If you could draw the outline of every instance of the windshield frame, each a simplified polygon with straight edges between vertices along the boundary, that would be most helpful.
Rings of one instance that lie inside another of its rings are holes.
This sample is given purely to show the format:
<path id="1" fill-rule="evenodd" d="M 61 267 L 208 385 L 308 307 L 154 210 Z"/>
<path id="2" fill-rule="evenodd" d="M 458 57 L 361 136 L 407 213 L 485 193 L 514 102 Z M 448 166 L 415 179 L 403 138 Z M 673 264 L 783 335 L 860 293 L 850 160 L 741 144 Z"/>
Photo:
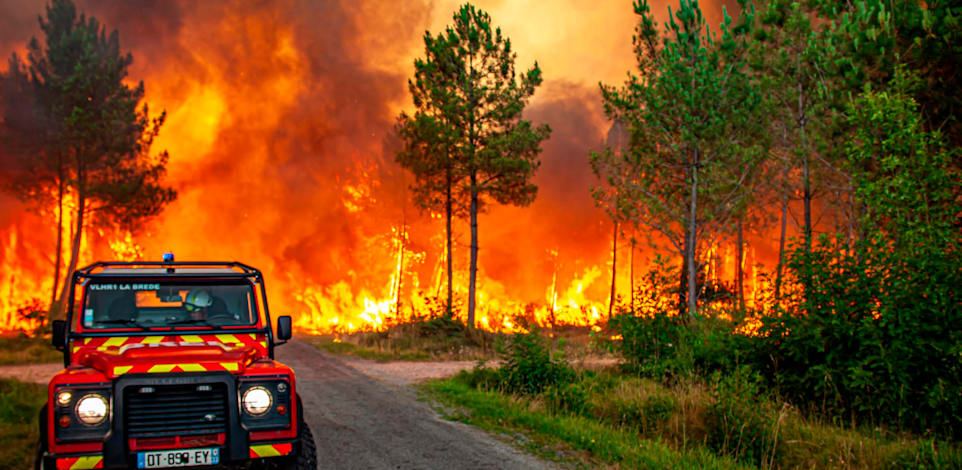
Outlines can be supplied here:
<path id="1" fill-rule="evenodd" d="M 73 355 L 70 346 L 74 340 L 90 337 L 106 337 L 123 336 L 138 337 L 155 336 L 165 331 L 172 336 L 195 333 L 200 334 L 262 334 L 266 337 L 267 357 L 273 361 L 275 344 L 273 334 L 273 325 L 268 304 L 265 279 L 260 271 L 250 266 L 236 261 L 224 262 L 203 261 L 199 262 L 97 262 L 73 272 L 67 280 L 70 284 L 65 320 L 66 325 L 63 361 L 65 368 L 72 363 Z M 146 282 L 175 279 L 205 279 L 214 280 L 245 279 L 253 285 L 259 314 L 257 323 L 254 327 L 213 329 L 191 326 L 180 329 L 151 329 L 146 331 L 138 329 L 85 330 L 77 327 L 79 316 L 74 314 L 78 311 L 78 301 L 82 296 L 82 290 L 91 279 L 117 278 L 129 281 L 142 281 Z M 219 268 L 223 271 L 216 274 L 192 272 L 188 269 L 193 267 L 212 268 Z M 108 274 L 104 271 L 114 268 L 116 272 Z M 143 270 L 137 268 L 149 268 Z"/>
<path id="2" fill-rule="evenodd" d="M 132 279 L 128 277 L 113 278 L 103 277 L 94 282 L 88 281 L 83 283 L 81 300 L 78 306 L 78 313 L 85 312 L 93 313 L 92 306 L 87 304 L 101 292 L 132 292 L 139 300 L 141 292 L 153 292 L 155 289 L 141 289 L 141 285 L 155 285 L 159 288 L 174 287 L 181 291 L 202 288 L 207 288 L 216 293 L 218 287 L 233 287 L 242 289 L 249 297 L 247 311 L 251 323 L 234 323 L 222 324 L 203 320 L 192 320 L 186 312 L 187 317 L 168 324 L 151 322 L 149 311 L 159 307 L 147 305 L 136 305 L 140 309 L 140 318 L 134 318 L 128 321 L 117 319 L 111 319 L 87 322 L 86 315 L 77 315 L 76 327 L 78 332 L 121 331 L 141 331 L 164 332 L 197 329 L 208 329 L 218 330 L 233 329 L 249 331 L 261 327 L 261 317 L 258 305 L 256 285 L 248 280 L 240 279 L 213 279 L 209 277 L 191 279 L 171 278 L 149 281 L 144 278 Z M 97 284 L 108 288 L 100 290 L 93 289 Z M 218 292 L 222 297 L 227 292 Z M 104 312 L 96 314 L 102 317 Z"/>

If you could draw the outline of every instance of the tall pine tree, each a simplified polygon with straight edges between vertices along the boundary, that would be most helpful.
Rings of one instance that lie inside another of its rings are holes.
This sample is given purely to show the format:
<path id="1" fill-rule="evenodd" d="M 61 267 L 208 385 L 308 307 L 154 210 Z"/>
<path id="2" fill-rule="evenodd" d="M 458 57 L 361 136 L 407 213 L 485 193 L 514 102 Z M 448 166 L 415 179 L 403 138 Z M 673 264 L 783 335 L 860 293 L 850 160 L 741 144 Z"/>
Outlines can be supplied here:
<path id="1" fill-rule="evenodd" d="M 613 185 L 620 185 L 619 211 L 630 216 L 632 220 L 660 233 L 672 244 L 684 260 L 679 298 L 679 310 L 697 315 L 697 284 L 699 245 L 707 237 L 729 226 L 728 220 L 740 210 L 749 189 L 746 183 L 752 176 L 763 153 L 758 149 L 760 92 L 747 71 L 748 30 L 753 18 L 753 10 L 745 8 L 739 24 L 734 27 L 726 12 L 720 36 L 710 33 L 696 0 L 682 0 L 677 14 L 669 13 L 665 39 L 661 41 L 647 1 L 635 1 L 634 8 L 639 20 L 634 40 L 638 74 L 632 74 L 623 88 L 602 85 L 603 100 L 608 116 L 626 121 L 630 132 L 630 150 L 620 157 L 611 152 L 592 155 L 596 165 L 621 167 L 607 174 L 629 174 L 633 177 L 608 181 Z"/>
<path id="2" fill-rule="evenodd" d="M 516 54 L 499 28 L 492 27 L 490 15 L 467 3 L 454 14 L 454 24 L 435 36 L 425 33 L 426 59 L 416 63 L 416 78 L 411 89 L 418 109 L 413 117 L 401 116 L 399 128 L 411 153 L 399 154 L 399 161 L 413 171 L 417 180 L 415 192 L 436 193 L 440 190 L 450 191 L 450 199 L 466 206 L 470 221 L 471 243 L 467 323 L 473 327 L 475 319 L 478 258 L 478 216 L 488 201 L 522 206 L 532 203 L 538 188 L 530 181 L 539 165 L 540 143 L 550 135 L 550 128 L 546 125 L 535 127 L 521 116 L 529 99 L 543 79 L 538 64 L 518 76 L 515 71 Z M 425 156 L 422 161 L 408 156 Z"/>

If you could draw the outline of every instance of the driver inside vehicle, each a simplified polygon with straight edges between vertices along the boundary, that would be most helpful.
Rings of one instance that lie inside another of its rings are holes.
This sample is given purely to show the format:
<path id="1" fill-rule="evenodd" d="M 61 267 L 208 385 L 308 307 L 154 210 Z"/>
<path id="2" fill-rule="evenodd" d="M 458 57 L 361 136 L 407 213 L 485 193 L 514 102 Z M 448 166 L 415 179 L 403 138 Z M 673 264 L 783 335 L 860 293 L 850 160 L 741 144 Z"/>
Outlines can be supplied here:
<path id="1" fill-rule="evenodd" d="M 184 300 L 183 304 L 191 319 L 197 321 L 202 321 L 219 318 L 220 319 L 234 319 L 234 316 L 228 310 L 225 302 L 220 298 L 215 296 L 207 289 L 198 288 L 191 291 Z"/>

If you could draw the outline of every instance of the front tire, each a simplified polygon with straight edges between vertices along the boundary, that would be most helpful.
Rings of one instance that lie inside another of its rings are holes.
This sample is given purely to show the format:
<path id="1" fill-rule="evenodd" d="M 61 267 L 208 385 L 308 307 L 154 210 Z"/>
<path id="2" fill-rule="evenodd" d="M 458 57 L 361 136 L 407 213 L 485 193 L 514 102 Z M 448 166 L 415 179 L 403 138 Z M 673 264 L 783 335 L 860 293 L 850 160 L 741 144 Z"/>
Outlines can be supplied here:
<path id="1" fill-rule="evenodd" d="M 300 422 L 301 430 L 299 434 L 298 451 L 296 457 L 291 460 L 285 470 L 316 470 L 317 466 L 316 447 L 312 432 L 306 422 Z"/>
<path id="2" fill-rule="evenodd" d="M 44 405 L 41 409 L 39 414 L 38 423 L 39 434 L 36 446 L 34 466 L 34 470 L 46 470 L 50 467 L 44 467 L 43 457 L 47 449 L 45 438 L 46 440 L 46 417 L 47 405 Z"/>

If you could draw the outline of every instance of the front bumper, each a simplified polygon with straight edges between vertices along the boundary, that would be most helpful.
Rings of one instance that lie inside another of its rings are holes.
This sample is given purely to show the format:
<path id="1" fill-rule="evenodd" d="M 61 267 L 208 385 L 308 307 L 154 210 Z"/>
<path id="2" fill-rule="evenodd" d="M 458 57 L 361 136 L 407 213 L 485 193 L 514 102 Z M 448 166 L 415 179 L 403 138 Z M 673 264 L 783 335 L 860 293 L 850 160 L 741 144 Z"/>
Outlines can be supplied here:
<path id="1" fill-rule="evenodd" d="M 88 453 L 84 454 L 56 455 L 47 454 L 43 457 L 44 463 L 43 468 L 62 470 L 82 470 L 112 468 L 136 468 L 136 452 L 130 454 L 132 459 L 125 459 L 129 462 L 133 461 L 135 465 L 105 467 L 103 455 Z M 274 441 L 253 443 L 248 446 L 247 459 L 258 459 L 284 457 L 294 454 L 295 446 L 295 441 Z M 226 451 L 226 447 L 220 447 L 222 453 Z M 211 468 L 218 468 L 223 466 L 218 465 Z M 234 460 L 245 460 L 242 458 Z"/>

